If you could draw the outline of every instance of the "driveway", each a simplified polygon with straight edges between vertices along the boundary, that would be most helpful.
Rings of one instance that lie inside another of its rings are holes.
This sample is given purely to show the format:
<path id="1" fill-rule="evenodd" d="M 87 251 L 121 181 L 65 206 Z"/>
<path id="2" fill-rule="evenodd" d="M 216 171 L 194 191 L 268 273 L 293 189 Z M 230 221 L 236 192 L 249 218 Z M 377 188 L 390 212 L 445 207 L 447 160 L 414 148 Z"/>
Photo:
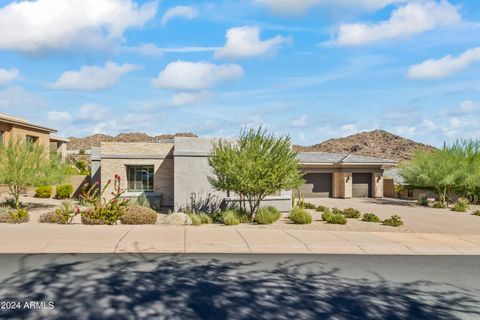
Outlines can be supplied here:
<path id="1" fill-rule="evenodd" d="M 352 207 L 358 209 L 363 213 L 367 212 L 371 212 L 377 215 L 382 219 L 395 215 L 401 216 L 406 228 L 410 231 L 424 233 L 468 234 L 480 234 L 480 217 L 471 215 L 471 212 L 463 213 L 454 212 L 449 209 L 441 209 L 429 208 L 418 206 L 412 201 L 388 198 L 378 199 L 347 199 L 319 198 L 317 199 L 306 199 L 306 201 L 331 207 L 336 207 L 342 209 Z"/>

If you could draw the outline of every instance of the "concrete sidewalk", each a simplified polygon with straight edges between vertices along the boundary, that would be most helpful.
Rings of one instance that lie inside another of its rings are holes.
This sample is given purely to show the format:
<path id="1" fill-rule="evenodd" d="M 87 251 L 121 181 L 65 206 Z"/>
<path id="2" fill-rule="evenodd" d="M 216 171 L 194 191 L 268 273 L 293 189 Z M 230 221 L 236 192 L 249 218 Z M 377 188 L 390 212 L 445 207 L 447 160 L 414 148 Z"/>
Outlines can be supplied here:
<path id="1" fill-rule="evenodd" d="M 328 254 L 379 254 L 426 255 L 480 255 L 480 235 L 463 234 L 457 235 L 417 233 L 377 232 L 345 232 L 294 230 L 281 230 L 250 228 L 220 227 L 216 228 L 184 226 L 162 226 L 158 225 L 142 226 L 128 226 L 124 225 L 110 226 L 60 225 L 1 225 L 0 230 L 0 253 L 136 253 L 140 252 L 159 253 L 305 253 Z"/>

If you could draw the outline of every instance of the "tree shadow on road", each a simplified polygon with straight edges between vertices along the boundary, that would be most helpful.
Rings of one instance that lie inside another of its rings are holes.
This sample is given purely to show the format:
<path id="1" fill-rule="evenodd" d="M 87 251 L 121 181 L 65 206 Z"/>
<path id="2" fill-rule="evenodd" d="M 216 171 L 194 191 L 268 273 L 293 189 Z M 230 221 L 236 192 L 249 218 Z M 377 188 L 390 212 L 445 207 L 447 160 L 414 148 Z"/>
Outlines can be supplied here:
<path id="1" fill-rule="evenodd" d="M 422 281 L 404 283 L 387 281 L 379 277 L 375 279 L 352 279 L 339 275 L 340 270 L 325 267 L 317 262 L 304 263 L 284 262 L 268 267 L 259 261 L 237 259 L 232 262 L 218 259 L 175 255 L 93 255 L 87 260 L 68 259 L 75 255 L 60 256 L 49 262 L 31 266 L 27 256 L 13 275 L 0 283 L 0 297 L 2 301 L 17 300 L 55 301 L 55 310 L 32 310 L 0 311 L 0 319 L 28 318 L 69 319 L 131 319 L 138 318 L 215 319 L 445 319 L 456 319 L 461 312 L 473 318 L 480 317 L 478 292 L 440 284 Z"/>

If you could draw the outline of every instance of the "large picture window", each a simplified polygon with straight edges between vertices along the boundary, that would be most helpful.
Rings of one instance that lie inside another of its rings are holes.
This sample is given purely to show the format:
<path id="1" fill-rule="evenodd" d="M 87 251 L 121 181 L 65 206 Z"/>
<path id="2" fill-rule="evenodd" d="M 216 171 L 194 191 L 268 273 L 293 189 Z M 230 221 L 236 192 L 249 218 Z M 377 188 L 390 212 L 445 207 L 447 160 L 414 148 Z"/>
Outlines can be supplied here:
<path id="1" fill-rule="evenodd" d="M 135 192 L 154 192 L 154 166 L 127 166 L 128 191 Z"/>

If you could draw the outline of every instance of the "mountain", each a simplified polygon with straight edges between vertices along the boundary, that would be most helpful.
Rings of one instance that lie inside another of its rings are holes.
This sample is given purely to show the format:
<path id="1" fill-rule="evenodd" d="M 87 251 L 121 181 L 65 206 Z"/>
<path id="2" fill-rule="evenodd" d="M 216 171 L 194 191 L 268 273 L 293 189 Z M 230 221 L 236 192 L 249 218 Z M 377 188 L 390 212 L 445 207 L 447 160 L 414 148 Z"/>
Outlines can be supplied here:
<path id="1" fill-rule="evenodd" d="M 82 138 L 69 137 L 70 142 L 67 145 L 69 150 L 89 150 L 93 147 L 100 146 L 100 142 L 148 142 L 168 139 L 172 139 L 175 137 L 197 137 L 194 133 L 187 133 L 165 134 L 154 136 L 150 136 L 144 133 L 137 133 L 121 133 L 117 136 L 113 136 L 102 134 L 96 134 Z"/>
<path id="2" fill-rule="evenodd" d="M 411 159 L 414 151 L 418 149 L 429 150 L 434 150 L 434 147 L 413 141 L 388 132 L 383 130 L 376 130 L 368 132 L 363 132 L 345 137 L 332 139 L 310 146 L 301 146 L 295 145 L 294 150 L 301 152 L 312 152 L 316 151 L 338 153 L 345 153 L 364 156 L 368 156 L 388 159 L 400 161 Z"/>

